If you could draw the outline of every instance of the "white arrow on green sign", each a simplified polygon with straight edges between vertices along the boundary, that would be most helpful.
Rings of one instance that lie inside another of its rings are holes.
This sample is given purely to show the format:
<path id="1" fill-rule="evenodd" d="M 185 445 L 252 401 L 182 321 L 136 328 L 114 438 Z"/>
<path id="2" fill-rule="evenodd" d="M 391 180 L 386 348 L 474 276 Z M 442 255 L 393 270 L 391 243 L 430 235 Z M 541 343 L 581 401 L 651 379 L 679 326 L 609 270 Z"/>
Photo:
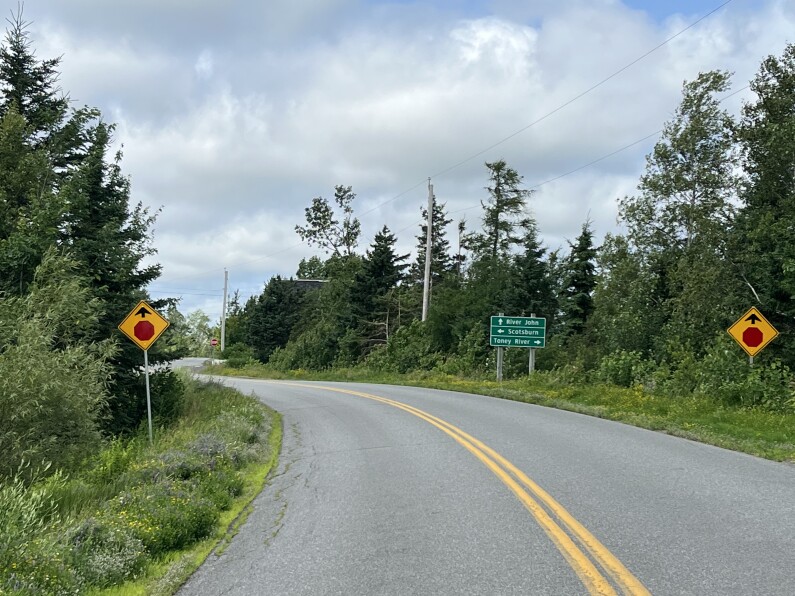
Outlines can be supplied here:
<path id="1" fill-rule="evenodd" d="M 497 315 L 490 318 L 490 345 L 500 347 L 545 348 L 546 319 L 542 317 L 518 317 Z"/>

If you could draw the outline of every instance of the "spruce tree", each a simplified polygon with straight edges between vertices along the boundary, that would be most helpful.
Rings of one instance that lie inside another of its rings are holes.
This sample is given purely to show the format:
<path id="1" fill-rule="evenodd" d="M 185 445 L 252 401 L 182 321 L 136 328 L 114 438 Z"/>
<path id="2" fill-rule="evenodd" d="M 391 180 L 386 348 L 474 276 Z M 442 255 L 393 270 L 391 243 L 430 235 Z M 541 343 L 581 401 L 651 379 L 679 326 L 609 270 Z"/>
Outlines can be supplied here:
<path id="1" fill-rule="evenodd" d="M 450 244 L 446 237 L 446 226 L 453 221 L 446 216 L 445 204 L 437 202 L 434 198 L 432 218 L 431 275 L 431 287 L 438 285 L 444 277 L 453 269 L 454 259 L 449 253 Z M 421 207 L 422 222 L 420 233 L 417 237 L 417 257 L 410 267 L 409 276 L 412 282 L 422 284 L 424 279 L 427 238 L 427 207 Z"/>
<path id="2" fill-rule="evenodd" d="M 571 252 L 566 260 L 566 275 L 563 290 L 562 305 L 562 321 L 564 333 L 568 336 L 583 334 L 587 322 L 593 311 L 593 293 L 596 283 L 595 266 L 596 250 L 593 244 L 593 234 L 590 221 L 586 221 L 582 226 L 581 232 L 574 243 L 570 243 Z"/>

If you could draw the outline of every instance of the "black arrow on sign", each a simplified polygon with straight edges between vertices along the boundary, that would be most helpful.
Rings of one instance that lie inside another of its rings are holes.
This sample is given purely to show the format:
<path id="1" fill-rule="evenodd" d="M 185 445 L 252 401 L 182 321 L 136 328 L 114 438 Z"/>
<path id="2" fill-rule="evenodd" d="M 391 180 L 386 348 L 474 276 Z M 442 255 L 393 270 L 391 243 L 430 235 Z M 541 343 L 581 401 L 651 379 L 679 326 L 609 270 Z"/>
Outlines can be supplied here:
<path id="1" fill-rule="evenodd" d="M 142 307 L 134 314 L 142 316 L 140 317 L 144 319 L 147 314 L 151 314 L 152 313 L 145 308 L 146 307 Z"/>
<path id="2" fill-rule="evenodd" d="M 747 318 L 746 321 L 751 321 L 751 324 L 755 324 L 757 322 L 761 320 L 756 314 L 750 314 L 752 315 Z"/>

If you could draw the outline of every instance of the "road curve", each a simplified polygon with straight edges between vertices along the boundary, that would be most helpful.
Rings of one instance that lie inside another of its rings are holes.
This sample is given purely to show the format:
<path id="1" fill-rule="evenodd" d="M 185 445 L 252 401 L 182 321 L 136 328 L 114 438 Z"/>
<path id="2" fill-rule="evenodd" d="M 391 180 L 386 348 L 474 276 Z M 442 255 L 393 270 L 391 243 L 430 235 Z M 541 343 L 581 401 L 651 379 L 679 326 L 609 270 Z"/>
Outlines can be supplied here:
<path id="1" fill-rule="evenodd" d="M 514 594 L 795 595 L 795 468 L 596 418 L 482 396 L 418 388 L 344 383 L 281 382 L 223 379 L 245 393 L 251 393 L 284 415 L 284 443 L 278 472 L 255 502 L 253 512 L 222 556 L 211 555 L 179 593 L 185 595 L 242 594 Z"/>

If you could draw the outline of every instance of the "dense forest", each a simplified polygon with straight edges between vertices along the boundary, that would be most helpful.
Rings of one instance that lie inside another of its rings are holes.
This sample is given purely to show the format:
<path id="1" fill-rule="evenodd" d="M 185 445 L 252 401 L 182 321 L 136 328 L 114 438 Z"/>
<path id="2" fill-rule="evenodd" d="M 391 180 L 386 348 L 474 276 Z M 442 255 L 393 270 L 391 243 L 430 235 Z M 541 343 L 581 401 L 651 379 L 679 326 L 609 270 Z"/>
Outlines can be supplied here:
<path id="1" fill-rule="evenodd" d="M 523 176 L 502 159 L 485 163 L 481 227 L 473 230 L 460 221 L 455 239 L 448 236 L 452 223 L 443 201 L 435 201 L 432 215 L 431 304 L 427 321 L 421 322 L 426 227 L 417 230 L 416 259 L 396 252 L 396 236 L 385 225 L 364 250 L 351 186 L 336 186 L 333 199 L 313 198 L 295 232 L 322 254 L 300 262 L 295 278 L 272 277 L 259 295 L 242 304 L 233 299 L 228 312 L 227 355 L 236 366 L 255 359 L 277 369 L 319 370 L 355 366 L 398 373 L 420 370 L 470 376 L 493 374 L 494 350 L 488 346 L 489 317 L 500 312 L 516 316 L 535 314 L 547 318 L 547 347 L 537 353 L 537 367 L 585 381 L 594 380 L 679 395 L 707 394 L 729 404 L 791 410 L 794 406 L 792 369 L 795 360 L 795 45 L 788 46 L 781 57 L 768 56 L 749 85 L 755 96 L 735 118 L 721 104 L 730 94 L 730 72 L 705 72 L 683 85 L 681 102 L 648 157 L 635 194 L 617 199 L 623 234 L 609 234 L 598 244 L 590 221 L 584 216 L 579 234 L 563 250 L 544 247 L 532 209 L 535 195 L 523 187 Z M 725 331 L 750 306 L 756 306 L 781 334 L 752 363 Z M 510 375 L 527 374 L 527 351 L 507 349 L 506 372 Z"/>

